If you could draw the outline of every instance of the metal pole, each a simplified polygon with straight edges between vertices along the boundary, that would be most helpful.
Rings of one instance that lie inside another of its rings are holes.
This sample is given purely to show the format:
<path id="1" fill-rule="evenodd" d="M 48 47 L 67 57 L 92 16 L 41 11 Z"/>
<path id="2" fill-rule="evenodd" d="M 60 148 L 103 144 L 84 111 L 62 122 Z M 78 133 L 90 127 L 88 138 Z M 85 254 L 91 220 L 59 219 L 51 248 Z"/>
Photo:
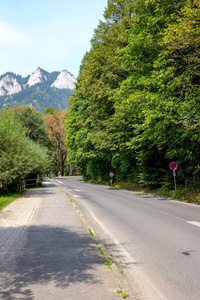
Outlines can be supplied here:
<path id="1" fill-rule="evenodd" d="M 176 174 L 175 170 L 173 170 L 174 182 L 175 187 L 175 191 L 177 191 L 176 182 Z"/>

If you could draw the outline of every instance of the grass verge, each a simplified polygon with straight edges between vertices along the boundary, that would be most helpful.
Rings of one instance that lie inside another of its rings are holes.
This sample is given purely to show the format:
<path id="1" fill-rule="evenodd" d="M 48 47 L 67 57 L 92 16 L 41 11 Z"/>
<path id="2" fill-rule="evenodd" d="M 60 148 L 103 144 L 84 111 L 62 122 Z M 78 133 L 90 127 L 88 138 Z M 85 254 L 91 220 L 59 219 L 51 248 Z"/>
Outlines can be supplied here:
<path id="1" fill-rule="evenodd" d="M 0 210 L 1 210 L 6 206 L 18 198 L 22 195 L 22 192 L 19 193 L 15 192 L 0 192 Z"/>

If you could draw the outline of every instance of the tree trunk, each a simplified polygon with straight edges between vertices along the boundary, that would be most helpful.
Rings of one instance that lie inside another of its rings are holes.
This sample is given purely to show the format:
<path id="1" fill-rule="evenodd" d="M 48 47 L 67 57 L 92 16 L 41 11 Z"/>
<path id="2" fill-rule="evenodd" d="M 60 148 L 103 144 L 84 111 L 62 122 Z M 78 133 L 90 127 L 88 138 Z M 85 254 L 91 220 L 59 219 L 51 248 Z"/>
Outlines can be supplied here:
<path id="1" fill-rule="evenodd" d="M 20 174 L 17 178 L 17 191 L 20 192 Z"/>

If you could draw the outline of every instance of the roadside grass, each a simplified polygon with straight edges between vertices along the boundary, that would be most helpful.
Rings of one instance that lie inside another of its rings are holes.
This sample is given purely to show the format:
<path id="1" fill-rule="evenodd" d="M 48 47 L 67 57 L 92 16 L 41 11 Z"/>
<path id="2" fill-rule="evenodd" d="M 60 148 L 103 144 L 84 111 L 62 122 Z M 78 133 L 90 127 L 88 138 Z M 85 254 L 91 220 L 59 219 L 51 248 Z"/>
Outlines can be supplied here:
<path id="1" fill-rule="evenodd" d="M 22 195 L 22 192 L 18 193 L 15 191 L 11 192 L 10 190 L 10 192 L 6 192 L 0 191 L 0 210 L 1 210 L 6 206 L 18 198 Z"/>
<path id="2" fill-rule="evenodd" d="M 199 204 L 200 206 L 200 191 L 199 189 L 195 189 L 188 187 L 184 188 L 180 187 L 177 187 L 177 191 L 166 189 L 168 188 L 160 188 L 154 189 L 144 186 L 141 185 L 137 183 L 126 182 L 118 181 L 114 181 L 112 185 L 112 188 L 120 189 L 124 189 L 132 191 L 143 194 L 152 194 L 158 196 L 163 196 L 171 199 L 178 200 L 183 202 Z M 86 182 L 91 182 L 91 183 L 103 185 L 108 186 L 111 184 L 107 181 L 95 180 L 89 180 Z"/>

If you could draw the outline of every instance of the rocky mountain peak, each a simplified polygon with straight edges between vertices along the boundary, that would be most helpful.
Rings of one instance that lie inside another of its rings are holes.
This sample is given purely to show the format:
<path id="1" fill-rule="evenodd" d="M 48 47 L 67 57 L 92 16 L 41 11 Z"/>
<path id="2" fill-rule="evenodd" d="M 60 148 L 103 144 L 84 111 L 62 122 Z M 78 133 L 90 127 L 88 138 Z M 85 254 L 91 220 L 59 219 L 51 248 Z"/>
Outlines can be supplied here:
<path id="1" fill-rule="evenodd" d="M 15 78 L 10 74 L 6 74 L 0 81 L 0 96 L 8 95 L 12 95 L 14 94 L 22 91 L 22 87 L 21 86 L 18 82 L 16 78 Z"/>
<path id="2" fill-rule="evenodd" d="M 43 82 L 47 81 L 48 78 L 46 74 L 44 74 L 44 71 L 39 67 L 38 67 L 35 72 L 30 75 L 32 76 L 30 76 L 28 81 L 27 84 L 29 87 L 39 83 L 43 83 Z"/>
<path id="3" fill-rule="evenodd" d="M 56 80 L 52 83 L 51 87 L 54 87 L 60 89 L 68 89 L 73 90 L 75 88 L 75 84 L 77 80 L 76 79 L 74 76 L 67 71 L 65 70 L 63 70 L 58 76 Z"/>
<path id="4" fill-rule="evenodd" d="M 43 107 L 52 106 L 59 109 L 66 109 L 68 106 L 68 100 L 74 89 L 75 88 L 76 78 L 66 70 L 61 72 L 58 71 L 48 72 L 38 67 L 32 74 L 25 77 L 23 77 L 12 72 L 7 72 L 6 74 L 0 75 L 0 109 L 6 106 L 12 107 L 15 105 L 26 105 L 33 106 L 39 111 L 43 111 Z"/>

